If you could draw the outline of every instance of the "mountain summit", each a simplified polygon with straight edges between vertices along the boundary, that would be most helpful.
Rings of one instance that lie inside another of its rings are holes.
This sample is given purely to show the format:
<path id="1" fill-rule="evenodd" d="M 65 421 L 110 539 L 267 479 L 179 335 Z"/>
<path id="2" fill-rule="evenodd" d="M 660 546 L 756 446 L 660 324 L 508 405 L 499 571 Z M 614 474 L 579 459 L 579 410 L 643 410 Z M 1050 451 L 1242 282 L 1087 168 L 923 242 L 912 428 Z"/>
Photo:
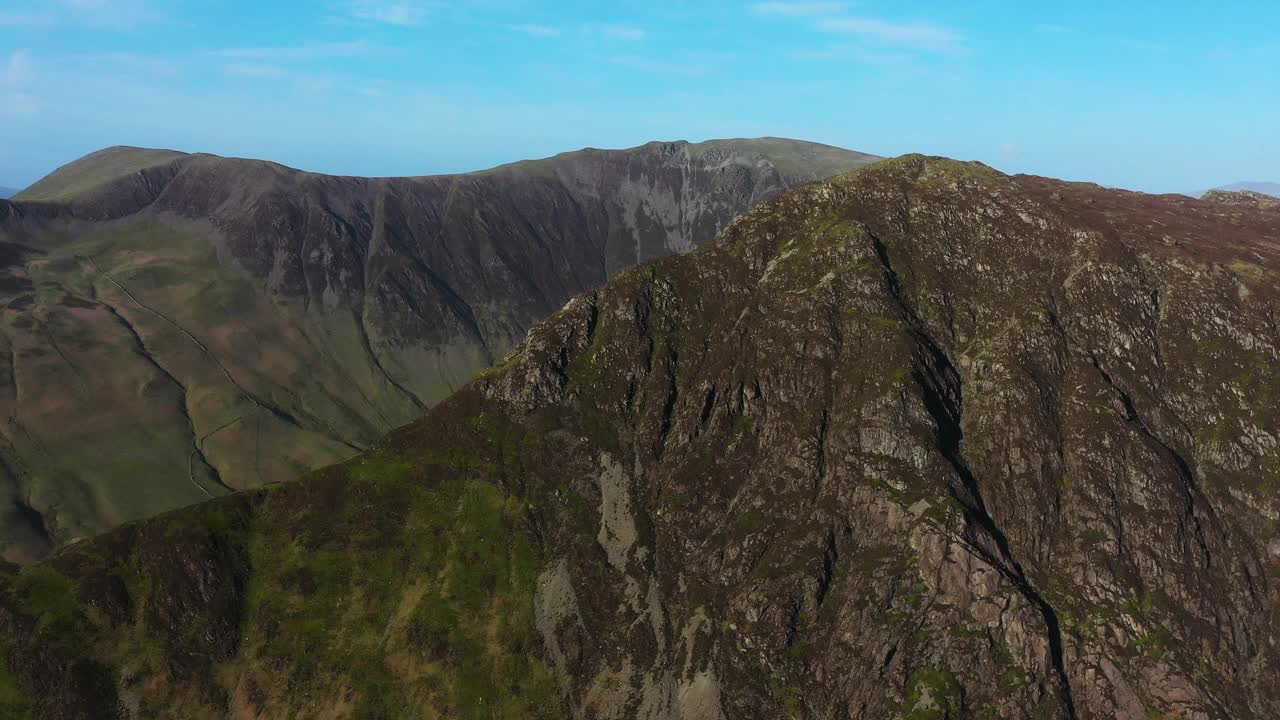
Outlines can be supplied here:
<path id="1" fill-rule="evenodd" d="M 531 326 L 571 298 L 640 262 L 693 248 L 717 235 L 737 214 L 789 188 L 866 164 L 875 158 L 823 145 L 767 138 L 700 143 L 662 142 L 622 151 L 586 150 L 465 175 L 412 178 L 347 178 L 302 172 L 267 162 L 123 147 L 102 150 L 60 169 L 0 206 L 0 344 L 0 406 L 6 419 L 0 439 L 0 547 L 8 559 L 29 560 L 70 539 L 227 492 L 277 481 L 352 456 L 394 427 L 412 421 L 510 349 Z"/>
<path id="2" fill-rule="evenodd" d="M 1262 182 L 1239 182 L 1215 188 L 1219 190 L 1233 192 L 1237 192 L 1241 191 L 1258 193 L 1270 196 L 1276 198 L 1280 198 L 1280 183 Z"/>
<path id="3" fill-rule="evenodd" d="M 603 289 L 579 295 L 535 327 L 513 352 L 413 425 L 394 431 L 363 455 L 298 481 L 208 502 L 77 544 L 32 567 L 8 570 L 0 601 L 9 673 L 0 677 L 7 709 L 43 717 L 550 717 L 709 720 L 724 718 L 1259 718 L 1280 716 L 1280 436 L 1280 211 L 999 174 L 983 166 L 911 155 L 797 189 L 742 215 L 714 244 L 617 274 Z"/>

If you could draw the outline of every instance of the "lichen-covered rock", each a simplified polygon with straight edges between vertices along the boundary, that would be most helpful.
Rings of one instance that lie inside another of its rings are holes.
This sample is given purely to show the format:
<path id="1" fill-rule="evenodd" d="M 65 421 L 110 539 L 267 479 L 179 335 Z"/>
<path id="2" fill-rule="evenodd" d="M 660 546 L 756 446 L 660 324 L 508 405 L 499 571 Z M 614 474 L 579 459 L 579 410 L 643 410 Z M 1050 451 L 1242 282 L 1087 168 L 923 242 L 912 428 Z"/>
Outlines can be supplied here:
<path id="1" fill-rule="evenodd" d="M 1203 201 L 1223 204 L 1247 206 L 1254 206 L 1271 209 L 1280 208 L 1280 199 L 1263 193 L 1247 190 L 1215 190 L 1207 191 L 1202 197 Z"/>
<path id="2" fill-rule="evenodd" d="M 979 165 L 910 156 L 789 193 L 743 216 L 712 246 L 630 270 L 536 325 L 520 347 L 421 421 L 387 436 L 369 455 L 302 481 L 122 529 L 8 578 L 0 604 L 13 696 L 41 717 L 79 717 L 93 699 L 133 698 L 135 717 L 537 717 L 691 719 L 730 718 L 1266 718 L 1280 715 L 1280 557 L 1275 550 L 1280 511 L 1279 213 L 999 174 Z M 181 660 L 185 628 L 174 622 L 209 578 L 248 579 L 186 627 L 219 628 L 235 617 L 245 632 L 229 650 L 216 630 L 198 634 L 211 669 Z M 48 680 L 69 667 L 85 668 L 85 681 Z M 188 558 L 152 550 L 162 536 Z M 74 646 L 57 641 L 73 630 L 92 640 Z"/>

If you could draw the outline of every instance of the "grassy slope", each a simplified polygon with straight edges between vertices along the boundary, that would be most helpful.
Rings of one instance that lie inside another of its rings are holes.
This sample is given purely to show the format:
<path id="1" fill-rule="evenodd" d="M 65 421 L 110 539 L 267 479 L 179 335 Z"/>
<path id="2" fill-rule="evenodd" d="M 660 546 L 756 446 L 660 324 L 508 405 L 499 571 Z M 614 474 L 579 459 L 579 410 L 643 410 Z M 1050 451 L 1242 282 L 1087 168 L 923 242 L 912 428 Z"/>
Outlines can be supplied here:
<path id="1" fill-rule="evenodd" d="M 712 140 L 692 146 L 696 155 L 711 149 L 722 149 L 740 153 L 755 153 L 768 158 L 786 175 L 795 177 L 809 175 L 817 179 L 826 178 L 881 159 L 876 156 L 843 149 L 837 147 L 782 138 L 767 137 L 763 138 Z"/>
<path id="2" fill-rule="evenodd" d="M 550 669 L 538 659 L 534 601 L 536 575 L 543 562 L 524 506 L 494 482 L 504 471 L 504 446 L 517 439 L 492 426 L 474 422 L 448 427 L 447 450 L 382 450 L 312 476 L 309 480 L 227 498 L 116 531 L 118 545 L 104 553 L 86 543 L 61 553 L 52 563 L 24 568 L 1 599 L 32 620 L 30 640 L 70 659 L 66 677 L 52 679 L 51 693 L 37 698 L 20 691 L 17 679 L 0 665 L 0 714 L 50 710 L 65 682 L 83 682 L 112 668 L 126 672 L 123 686 L 102 685 L 99 707 L 121 704 L 143 718 L 222 718 L 224 702 L 235 717 L 478 718 L 560 718 L 558 689 Z"/>
<path id="3" fill-rule="evenodd" d="M 0 400 L 10 420 L 4 435 L 26 481 L 28 503 L 57 510 L 44 520 L 57 539 L 94 533 L 100 526 L 83 522 L 96 517 L 115 525 L 236 489 L 257 486 L 265 478 L 290 477 L 350 455 L 388 429 L 413 419 L 419 412 L 374 372 L 350 315 L 307 316 L 299 305 L 273 302 L 232 269 L 223 266 L 202 239 L 157 225 L 134 223 L 60 244 L 28 265 L 37 292 L 35 303 L 13 302 L 3 312 L 0 333 L 17 392 Z M 10 555 L 17 560 L 41 551 L 31 540 Z M 40 388 L 59 388 L 59 393 L 41 393 Z"/>
<path id="4" fill-rule="evenodd" d="M 60 168 L 14 197 L 15 201 L 67 202 L 109 182 L 138 171 L 164 164 L 186 156 L 186 154 L 169 150 L 126 147 L 121 146 L 103 149 Z"/>

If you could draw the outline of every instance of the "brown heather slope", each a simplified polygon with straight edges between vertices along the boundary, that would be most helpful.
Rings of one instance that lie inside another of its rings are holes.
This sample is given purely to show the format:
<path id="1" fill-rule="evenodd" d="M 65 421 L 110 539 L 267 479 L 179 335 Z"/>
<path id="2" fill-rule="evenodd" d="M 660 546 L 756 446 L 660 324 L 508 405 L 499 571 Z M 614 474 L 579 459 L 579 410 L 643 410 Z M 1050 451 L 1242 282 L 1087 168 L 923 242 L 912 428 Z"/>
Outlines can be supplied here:
<path id="1" fill-rule="evenodd" d="M 747 213 L 701 251 L 631 269 L 537 324 L 520 347 L 414 425 L 395 431 L 365 455 L 298 481 L 233 496 L 121 528 L 24 569 L 9 568 L 0 601 L 7 673 L 0 673 L 0 707 L 35 717 L 234 718 L 912 718 L 1272 718 L 1280 716 L 1280 267 L 1280 213 L 999 174 L 981 165 L 910 156 L 800 189 Z"/>
<path id="2" fill-rule="evenodd" d="M 737 214 L 787 188 L 865 164 L 871 157 L 822 145 L 775 139 L 652 144 L 626 151 L 587 150 L 468 175 L 379 179 L 331 177 L 292 170 L 272 163 L 133 148 L 106 149 L 64 167 L 0 207 L 0 553 L 10 560 L 29 560 L 70 539 L 235 490 L 281 480 L 352 456 L 392 428 L 410 422 L 510 349 L 535 321 L 636 262 L 688 250 L 711 238 Z"/>

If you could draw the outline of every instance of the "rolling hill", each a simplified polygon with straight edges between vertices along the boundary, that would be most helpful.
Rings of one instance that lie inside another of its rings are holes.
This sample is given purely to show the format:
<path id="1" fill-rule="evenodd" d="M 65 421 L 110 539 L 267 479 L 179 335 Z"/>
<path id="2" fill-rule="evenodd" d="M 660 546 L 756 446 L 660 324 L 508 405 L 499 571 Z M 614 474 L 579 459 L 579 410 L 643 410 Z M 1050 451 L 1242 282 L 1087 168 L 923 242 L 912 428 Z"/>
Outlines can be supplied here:
<path id="1" fill-rule="evenodd" d="M 984 166 L 909 155 L 785 193 L 738 218 L 714 244 L 612 275 L 606 287 L 574 297 L 482 376 L 356 458 L 296 481 L 222 498 L 82 541 L 29 568 L 4 567 L 0 588 L 0 637 L 6 639 L 0 698 L 6 712 L 42 718 L 408 717 L 717 720 L 722 718 L 1111 719 L 1280 717 L 1280 437 L 1280 209 L 1134 193 L 996 172 Z"/>
<path id="2" fill-rule="evenodd" d="M 464 175 L 406 178 L 330 177 L 266 162 L 125 147 L 102 150 L 60 169 L 0 206 L 0 546 L 8 559 L 27 561 L 68 540 L 214 496 L 276 481 L 353 456 L 392 428 L 413 421 L 515 345 L 530 326 L 578 294 L 642 261 L 692 249 L 714 236 L 739 213 L 786 189 L 865 164 L 875 158 L 827 146 L 777 139 L 653 143 L 625 151 L 585 150 Z"/>

